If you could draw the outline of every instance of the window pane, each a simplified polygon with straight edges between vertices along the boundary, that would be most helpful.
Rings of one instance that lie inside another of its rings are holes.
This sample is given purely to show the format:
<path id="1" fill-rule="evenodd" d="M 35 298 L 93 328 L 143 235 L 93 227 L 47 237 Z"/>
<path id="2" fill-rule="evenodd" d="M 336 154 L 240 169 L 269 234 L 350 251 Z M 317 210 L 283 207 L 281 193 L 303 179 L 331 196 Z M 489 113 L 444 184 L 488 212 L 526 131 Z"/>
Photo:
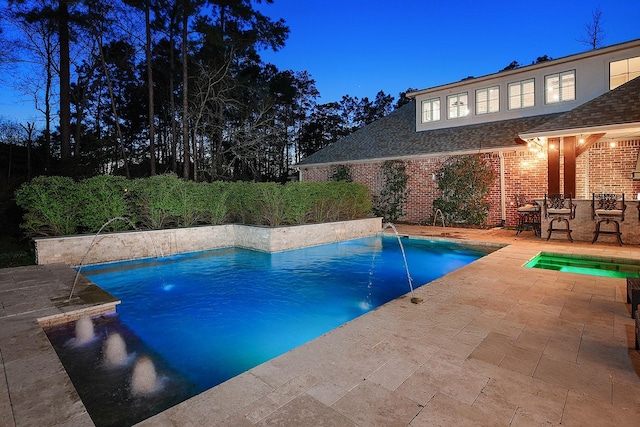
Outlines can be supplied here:
<path id="1" fill-rule="evenodd" d="M 452 95 L 447 97 L 448 113 L 447 117 L 451 119 L 456 118 L 467 116 L 469 114 L 468 103 L 468 93 L 462 93 L 460 94 Z"/>
<path id="2" fill-rule="evenodd" d="M 494 87 L 489 89 L 489 109 L 488 107 L 489 112 L 498 112 L 499 110 L 499 87 Z"/>
<path id="3" fill-rule="evenodd" d="M 628 63 L 628 71 L 631 75 L 631 73 L 636 73 L 640 72 L 640 57 L 635 57 L 633 58 L 629 58 Z"/>
<path id="4" fill-rule="evenodd" d="M 616 76 L 627 73 L 627 60 L 620 60 L 622 61 L 618 61 L 612 62 L 610 64 L 610 75 L 611 77 Z"/>
<path id="5" fill-rule="evenodd" d="M 566 76 L 563 76 L 560 97 L 562 101 L 569 101 L 575 99 L 575 89 L 573 76 L 570 76 L 570 78 L 566 78 Z"/>
<path id="6" fill-rule="evenodd" d="M 619 75 L 617 76 L 611 76 L 610 83 L 610 90 L 612 90 L 621 85 L 625 83 L 627 79 L 626 75 Z"/>
<path id="7" fill-rule="evenodd" d="M 522 83 L 523 87 L 522 91 L 523 93 L 522 100 L 521 104 L 523 108 L 526 107 L 534 106 L 535 102 L 534 89 L 535 89 L 534 80 L 529 80 Z"/>
<path id="8" fill-rule="evenodd" d="M 634 57 L 610 63 L 610 89 L 614 89 L 617 87 L 638 76 L 640 72 L 640 57 Z"/>
<path id="9" fill-rule="evenodd" d="M 422 102 L 422 122 L 436 121 L 440 119 L 440 100 L 437 98 L 426 100 Z"/>
<path id="10" fill-rule="evenodd" d="M 562 74 L 561 81 L 561 101 L 569 101 L 575 99 L 575 71 L 571 71 Z"/>
<path id="11" fill-rule="evenodd" d="M 461 117 L 468 116 L 469 112 L 468 103 L 468 96 L 466 93 L 464 94 L 459 95 L 458 100 L 458 105 L 459 117 Z"/>
<path id="12" fill-rule="evenodd" d="M 513 83 L 508 85 L 509 100 L 509 104 L 508 109 L 514 109 L 521 108 L 520 87 L 519 83 Z"/>
<path id="13" fill-rule="evenodd" d="M 458 116 L 458 111 L 457 106 L 458 100 L 457 96 L 449 96 L 448 99 L 448 118 L 457 118 Z"/>
<path id="14" fill-rule="evenodd" d="M 545 95 L 545 103 L 556 103 L 560 101 L 559 86 L 559 76 L 557 75 L 545 76 L 545 88 L 546 86 Z"/>
<path id="15" fill-rule="evenodd" d="M 476 114 L 484 114 L 488 112 L 488 107 L 487 103 L 488 99 L 488 94 L 486 89 L 476 90 Z"/>

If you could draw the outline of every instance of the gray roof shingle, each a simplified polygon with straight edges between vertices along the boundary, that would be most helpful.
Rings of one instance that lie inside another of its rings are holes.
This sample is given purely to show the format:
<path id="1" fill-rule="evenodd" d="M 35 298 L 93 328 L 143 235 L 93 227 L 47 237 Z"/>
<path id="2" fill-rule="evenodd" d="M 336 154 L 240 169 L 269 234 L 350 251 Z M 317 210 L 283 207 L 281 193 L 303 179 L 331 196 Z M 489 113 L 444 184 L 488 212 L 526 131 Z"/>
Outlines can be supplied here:
<path id="1" fill-rule="evenodd" d="M 419 132 L 415 131 L 415 100 L 405 105 L 386 116 L 364 127 L 302 160 L 297 166 L 302 166 L 331 163 L 336 163 L 433 155 L 505 148 L 517 146 L 515 139 L 520 133 L 538 126 L 560 115 L 559 113 L 506 120 Z"/>

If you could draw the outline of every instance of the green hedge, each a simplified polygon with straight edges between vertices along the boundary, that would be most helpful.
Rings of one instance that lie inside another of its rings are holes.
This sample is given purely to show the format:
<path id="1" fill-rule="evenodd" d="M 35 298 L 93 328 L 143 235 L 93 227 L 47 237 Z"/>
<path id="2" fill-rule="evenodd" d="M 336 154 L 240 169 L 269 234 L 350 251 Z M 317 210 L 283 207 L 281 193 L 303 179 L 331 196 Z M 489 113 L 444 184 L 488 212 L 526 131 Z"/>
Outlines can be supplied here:
<path id="1" fill-rule="evenodd" d="M 149 178 L 132 180 L 111 176 L 99 176 L 77 182 L 65 177 L 38 177 L 18 189 L 15 194 L 16 202 L 24 211 L 22 228 L 28 236 L 54 236 L 96 232 L 108 222 L 104 229 L 108 231 L 116 231 L 130 229 L 157 229 L 233 223 L 273 226 L 328 222 L 366 217 L 372 211 L 368 189 L 362 184 L 345 182 L 295 183 L 288 184 L 233 182 L 198 183 L 182 180 L 174 175 L 160 175 Z M 124 219 L 109 222 L 113 217 Z"/>

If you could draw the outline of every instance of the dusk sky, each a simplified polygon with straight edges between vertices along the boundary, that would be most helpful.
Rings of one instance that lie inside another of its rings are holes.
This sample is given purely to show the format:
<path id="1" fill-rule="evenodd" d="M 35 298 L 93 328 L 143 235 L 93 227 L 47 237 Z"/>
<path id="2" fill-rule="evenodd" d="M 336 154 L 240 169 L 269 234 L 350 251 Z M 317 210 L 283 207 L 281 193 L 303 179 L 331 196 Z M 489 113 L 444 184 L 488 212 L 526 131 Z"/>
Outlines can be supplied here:
<path id="1" fill-rule="evenodd" d="M 450 1 L 393 0 L 275 0 L 273 4 L 262 6 L 263 13 L 273 18 L 282 17 L 291 29 L 285 48 L 276 53 L 264 52 L 264 62 L 272 62 L 281 69 L 307 70 L 315 80 L 323 102 L 337 101 L 345 94 L 373 99 L 380 89 L 396 98 L 409 87 L 421 89 L 457 81 L 469 76 L 481 76 L 499 71 L 515 60 L 521 65 L 527 65 L 544 55 L 557 58 L 589 50 L 589 46 L 576 40 L 586 37 L 585 25 L 592 22 L 592 13 L 600 6 L 605 33 L 604 46 L 640 38 L 640 0 L 622 0 L 611 2 L 586 0 L 542 1 L 466 0 Z"/>
<path id="2" fill-rule="evenodd" d="M 610 2 L 585 0 L 545 1 L 477 1 L 466 0 L 437 2 L 422 0 L 274 0 L 273 4 L 262 4 L 257 7 L 273 19 L 283 18 L 291 30 L 285 48 L 277 52 L 263 52 L 263 61 L 275 64 L 280 70 L 308 71 L 320 92 L 320 103 L 340 100 L 343 95 L 373 98 L 381 90 L 397 99 L 399 93 L 409 88 L 422 89 L 456 81 L 469 76 L 481 76 L 499 71 L 515 60 L 521 65 L 527 65 L 544 55 L 557 58 L 589 50 L 589 46 L 577 40 L 586 37 L 585 25 L 592 22 L 592 13 L 599 6 L 602 12 L 605 46 L 640 38 L 640 0 L 621 0 Z M 8 91 L 6 83 L 11 78 L 5 74 L 0 91 L 0 116 L 20 120 L 36 117 L 31 99 L 19 93 Z"/>

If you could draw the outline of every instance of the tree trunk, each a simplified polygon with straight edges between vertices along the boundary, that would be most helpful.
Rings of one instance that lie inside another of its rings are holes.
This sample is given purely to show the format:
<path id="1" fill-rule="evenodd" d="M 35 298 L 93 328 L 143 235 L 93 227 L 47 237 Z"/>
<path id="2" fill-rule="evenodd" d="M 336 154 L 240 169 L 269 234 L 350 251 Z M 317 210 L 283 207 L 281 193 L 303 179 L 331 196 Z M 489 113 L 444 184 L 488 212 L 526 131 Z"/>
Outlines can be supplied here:
<path id="1" fill-rule="evenodd" d="M 27 180 L 30 181 L 32 174 L 32 146 L 33 134 L 35 130 L 35 122 L 27 122 L 26 127 L 25 125 L 21 125 L 24 130 L 26 131 L 27 135 Z"/>
<path id="2" fill-rule="evenodd" d="M 188 31 L 188 18 L 189 0 L 183 0 L 182 45 L 182 60 L 183 82 L 183 97 L 182 101 L 183 113 L 182 122 L 183 136 L 183 162 L 183 178 L 187 181 L 190 177 L 190 158 L 189 135 L 188 112 L 188 51 L 187 47 Z"/>
<path id="3" fill-rule="evenodd" d="M 45 89 L 45 95 L 44 99 L 45 103 L 45 124 L 44 139 L 46 159 L 45 162 L 45 169 L 47 174 L 49 174 L 51 169 L 51 100 L 50 102 L 51 94 L 51 89 L 53 76 L 52 75 L 52 65 L 51 61 L 47 61 L 47 71 Z"/>
<path id="4" fill-rule="evenodd" d="M 60 88 L 60 127 L 61 149 L 61 156 L 63 161 L 69 160 L 71 156 L 70 133 L 70 120 L 71 116 L 70 109 L 70 65 L 69 42 L 69 13 L 67 0 L 59 0 L 59 44 L 60 62 L 59 67 L 60 71 L 59 76 L 60 80 L 59 84 Z"/>
<path id="5" fill-rule="evenodd" d="M 124 144 L 115 101 L 115 97 L 113 92 L 113 88 L 104 56 L 104 54 L 101 37 L 97 36 L 98 44 L 102 64 L 106 82 L 109 93 L 116 131 L 117 141 L 117 149 L 121 154 L 127 179 L 130 179 L 129 163 Z"/>
<path id="6" fill-rule="evenodd" d="M 153 77 L 152 68 L 151 45 L 150 11 L 150 0 L 145 1 L 145 15 L 146 37 L 146 55 L 147 67 L 148 89 L 149 115 L 149 142 L 150 164 L 150 173 L 153 177 L 156 173 L 155 136 L 154 115 L 154 98 Z"/>
<path id="7" fill-rule="evenodd" d="M 170 49 L 169 55 L 170 65 L 170 78 L 169 82 L 170 90 L 170 109 L 171 131 L 171 154 L 172 158 L 171 163 L 171 170 L 177 174 L 177 129 L 175 117 L 176 115 L 176 109 L 174 92 L 175 92 L 174 84 L 175 68 L 174 43 L 173 24 L 173 20 L 170 30 L 170 43 L 169 41 Z"/>

